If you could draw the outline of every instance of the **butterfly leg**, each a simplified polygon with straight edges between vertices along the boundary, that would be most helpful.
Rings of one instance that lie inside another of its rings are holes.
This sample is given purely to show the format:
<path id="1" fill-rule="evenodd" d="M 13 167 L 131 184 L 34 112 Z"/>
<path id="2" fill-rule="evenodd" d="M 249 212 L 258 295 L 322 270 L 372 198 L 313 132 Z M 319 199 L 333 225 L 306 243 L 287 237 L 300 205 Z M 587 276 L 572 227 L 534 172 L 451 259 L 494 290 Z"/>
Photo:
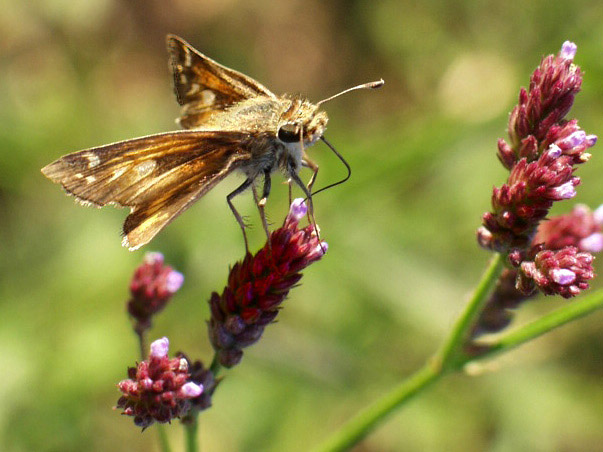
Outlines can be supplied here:
<path id="1" fill-rule="evenodd" d="M 245 228 L 246 226 L 242 218 L 234 206 L 232 202 L 232 198 L 233 198 L 247 189 L 253 185 L 253 179 L 247 178 L 243 183 L 226 197 L 227 202 L 237 221 L 242 230 L 245 244 L 246 253 L 249 253 L 248 240 L 246 234 Z"/>
<path id="2" fill-rule="evenodd" d="M 264 184 L 262 194 L 262 198 L 258 199 L 257 189 L 256 191 L 255 185 L 252 185 L 253 195 L 259 211 L 262 222 L 263 227 L 265 231 L 267 238 L 269 238 L 270 234 L 268 222 L 265 213 L 265 205 L 271 189 L 271 170 L 268 169 L 264 171 Z"/>
<path id="3" fill-rule="evenodd" d="M 266 217 L 264 208 L 271 190 L 271 169 L 266 169 L 264 172 L 264 184 L 263 188 L 262 197 L 257 204 L 260 211 L 260 214 L 265 232 L 268 238 L 270 237 L 270 233 Z"/>
<path id="4" fill-rule="evenodd" d="M 313 173 L 307 185 L 308 190 L 311 192 L 312 188 L 314 184 L 319 170 L 319 166 L 315 162 L 311 160 L 305 155 L 304 156 L 302 160 L 302 166 L 310 169 Z"/>

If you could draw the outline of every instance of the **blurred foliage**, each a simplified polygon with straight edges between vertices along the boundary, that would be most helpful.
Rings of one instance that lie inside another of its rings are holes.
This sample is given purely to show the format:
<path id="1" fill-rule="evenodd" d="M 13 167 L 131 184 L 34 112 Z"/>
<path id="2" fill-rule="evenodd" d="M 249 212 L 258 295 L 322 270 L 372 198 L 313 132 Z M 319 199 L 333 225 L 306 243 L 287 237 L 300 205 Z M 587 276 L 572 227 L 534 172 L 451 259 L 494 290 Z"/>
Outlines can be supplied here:
<path id="1" fill-rule="evenodd" d="M 79 207 L 40 174 L 39 168 L 70 151 L 172 129 L 178 113 L 166 68 L 165 33 L 174 32 L 220 62 L 251 75 L 276 92 L 305 92 L 314 102 L 350 85 L 384 77 L 386 84 L 380 91 L 352 93 L 326 105 L 331 119 L 326 136 L 351 163 L 354 173 L 350 182 L 316 196 L 317 219 L 330 246 L 327 257 L 307 271 L 302 286 L 292 292 L 276 324 L 268 328 L 261 342 L 247 351 L 241 365 L 227 373 L 210 410 L 201 417 L 201 443 L 204 451 L 305 450 L 420 365 L 436 348 L 449 329 L 489 256 L 476 246 L 474 232 L 489 204 L 491 188 L 507 177 L 495 158 L 496 140 L 505 134 L 507 116 L 522 85 L 543 54 L 555 53 L 566 38 L 578 43 L 577 63 L 586 71 L 583 89 L 572 112 L 588 133 L 603 134 L 603 3 L 597 0 L 484 2 L 369 0 L 338 1 L 148 0 L 0 0 L 0 22 L 0 346 L 4 372 L 0 389 L 0 449 L 4 451 L 157 451 L 153 428 L 141 435 L 130 420 L 110 410 L 119 396 L 114 385 L 138 358 L 136 340 L 124 311 L 129 277 L 146 250 L 130 253 L 120 246 L 119 230 L 126 211 L 109 208 L 98 211 Z M 595 451 L 603 445 L 603 337 L 600 313 L 563 328 L 484 367 L 481 376 L 453 376 L 397 414 L 358 447 L 358 451 Z M 160 234 L 147 250 L 158 250 L 187 277 L 183 290 L 157 320 L 151 337 L 170 336 L 173 349 L 211 360 L 205 327 L 208 294 L 222 287 L 229 266 L 242 256 L 243 238 L 223 198 L 241 181 L 233 175 Z M 600 144 L 590 163 L 577 171 L 583 181 L 576 201 L 596 207 L 602 200 Z M 323 144 L 309 150 L 321 167 L 317 186 L 337 180 L 345 171 Z M 276 183 L 267 209 L 274 224 L 280 223 L 287 212 L 287 188 Z M 523 322 L 565 302 L 548 297 L 525 305 L 516 321 Z M 235 201 L 256 226 L 260 224 L 250 195 Z M 184 440 L 178 424 L 167 429 L 177 451 Z M 260 226 L 250 232 L 254 249 L 264 243 Z M 569 211 L 574 201 L 560 204 L 558 212 Z"/>

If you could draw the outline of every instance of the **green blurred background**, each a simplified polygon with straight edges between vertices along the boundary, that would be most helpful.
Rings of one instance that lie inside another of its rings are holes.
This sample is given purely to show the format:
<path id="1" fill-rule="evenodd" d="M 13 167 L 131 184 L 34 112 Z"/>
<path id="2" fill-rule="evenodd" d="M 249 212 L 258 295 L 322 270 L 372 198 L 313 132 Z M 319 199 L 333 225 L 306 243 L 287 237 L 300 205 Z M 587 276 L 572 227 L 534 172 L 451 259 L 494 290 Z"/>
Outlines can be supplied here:
<path id="1" fill-rule="evenodd" d="M 326 136 L 354 167 L 351 181 L 315 197 L 316 216 L 330 248 L 326 258 L 307 270 L 301 287 L 294 290 L 275 324 L 226 377 L 214 399 L 214 407 L 201 416 L 201 444 L 205 451 L 302 451 L 316 444 L 354 413 L 419 367 L 445 337 L 489 257 L 477 247 L 474 232 L 488 207 L 493 184 L 500 185 L 507 176 L 495 157 L 496 140 L 505 135 L 507 115 L 542 55 L 556 52 L 566 38 L 578 43 L 577 63 L 586 71 L 583 89 L 571 113 L 588 133 L 603 134 L 603 4 L 599 0 L 482 2 L 366 0 L 345 1 L 141 0 L 0 0 L 0 355 L 3 363 L 0 390 L 0 451 L 157 451 L 154 429 L 141 433 L 130 420 L 111 410 L 119 395 L 114 385 L 138 358 L 136 340 L 124 311 L 131 273 L 146 251 L 157 250 L 186 277 L 183 289 L 156 321 L 151 337 L 170 336 L 173 351 L 184 350 L 195 358 L 212 359 L 205 326 L 208 294 L 223 287 L 229 266 L 243 256 L 241 233 L 223 198 L 242 180 L 234 175 L 181 216 L 143 250 L 131 253 L 120 246 L 120 230 L 126 210 L 82 208 L 40 174 L 40 168 L 67 152 L 175 128 L 179 108 L 173 96 L 164 41 L 167 32 L 177 33 L 217 61 L 253 76 L 275 92 L 302 92 L 315 102 L 353 84 L 385 78 L 383 90 L 351 93 L 325 106 L 331 118 Z M 546 336 L 482 367 L 479 375 L 450 377 L 395 415 L 358 447 L 357 451 L 603 451 L 603 336 L 600 312 Z M 603 202 L 600 145 L 594 148 L 592 161 L 577 171 L 583 179 L 576 200 L 594 207 Z M 317 187 L 336 180 L 346 172 L 324 145 L 318 143 L 309 153 L 321 166 Z M 250 193 L 236 199 L 240 211 L 252 219 L 251 244 L 257 250 L 264 238 Z M 287 187 L 276 183 L 267 210 L 272 221 L 279 225 L 287 210 Z M 546 297 L 523 306 L 516 321 L 523 322 L 566 302 Z M 167 430 L 176 450 L 182 450 L 182 431 L 177 422 Z M 558 204 L 555 213 L 570 211 L 574 200 Z"/>

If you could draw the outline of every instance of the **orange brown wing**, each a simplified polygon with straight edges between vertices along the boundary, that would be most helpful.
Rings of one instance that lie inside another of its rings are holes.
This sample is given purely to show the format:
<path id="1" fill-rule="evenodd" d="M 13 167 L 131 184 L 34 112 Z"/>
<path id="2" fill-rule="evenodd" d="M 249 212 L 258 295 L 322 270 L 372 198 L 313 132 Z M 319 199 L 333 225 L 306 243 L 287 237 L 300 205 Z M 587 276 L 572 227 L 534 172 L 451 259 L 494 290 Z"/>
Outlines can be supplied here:
<path id="1" fill-rule="evenodd" d="M 167 35 L 167 43 L 171 69 L 174 80 L 174 89 L 179 104 L 184 107 L 179 122 L 183 128 L 188 129 L 199 127 L 205 122 L 206 118 L 217 111 L 221 111 L 238 102 L 258 96 L 266 96 L 272 98 L 277 97 L 265 87 L 253 79 L 239 72 L 223 66 L 197 51 L 185 41 L 174 35 Z"/>
<path id="2" fill-rule="evenodd" d="M 76 197 L 80 202 L 100 207 L 109 204 L 131 207 L 131 212 L 124 224 L 124 237 L 123 244 L 133 250 L 147 243 L 164 227 L 250 156 L 247 144 L 250 138 L 248 134 L 233 132 L 199 131 L 178 131 L 149 136 L 76 152 L 65 156 L 43 168 L 42 172 L 53 181 L 61 184 L 68 193 Z"/>

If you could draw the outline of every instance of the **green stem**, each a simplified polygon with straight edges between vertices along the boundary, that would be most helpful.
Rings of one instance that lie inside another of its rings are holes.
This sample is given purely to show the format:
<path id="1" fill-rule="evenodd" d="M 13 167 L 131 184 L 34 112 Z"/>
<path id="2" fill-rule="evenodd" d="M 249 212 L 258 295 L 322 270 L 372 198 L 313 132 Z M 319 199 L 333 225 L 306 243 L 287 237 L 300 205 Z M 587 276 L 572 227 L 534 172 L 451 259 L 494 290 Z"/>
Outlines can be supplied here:
<path id="1" fill-rule="evenodd" d="M 222 366 L 221 365 L 218 360 L 218 356 L 217 353 L 215 353 L 211 364 L 209 369 L 212 373 L 215 379 L 220 371 Z"/>
<path id="2" fill-rule="evenodd" d="M 318 452 L 328 452 L 346 450 L 358 442 L 372 430 L 381 421 L 389 415 L 404 402 L 424 390 L 440 378 L 443 374 L 440 368 L 429 363 L 407 379 L 406 379 L 396 388 L 384 397 L 380 399 L 353 418 L 315 451 Z"/>
<path id="3" fill-rule="evenodd" d="M 489 265 L 466 308 L 457 321 L 450 335 L 434 359 L 414 374 L 405 380 L 395 389 L 362 411 L 349 421 L 316 450 L 322 452 L 330 452 L 346 450 L 354 445 L 369 433 L 382 421 L 411 398 L 425 389 L 448 373 L 461 369 L 467 362 L 481 359 L 510 350 L 541 335 L 567 323 L 587 315 L 603 307 L 603 290 L 598 291 L 577 301 L 567 305 L 505 336 L 494 344 L 489 346 L 484 353 L 477 357 L 470 357 L 464 354 L 462 349 L 469 337 L 471 330 L 503 268 L 503 256 L 496 254 Z"/>
<path id="4" fill-rule="evenodd" d="M 141 329 L 135 328 L 135 331 L 138 338 L 139 346 L 139 350 L 141 358 L 141 360 L 145 360 L 148 356 L 148 351 L 146 347 L 145 333 L 145 329 Z"/>
<path id="5" fill-rule="evenodd" d="M 456 370 L 462 366 L 463 362 L 460 352 L 467 339 L 472 327 L 477 319 L 484 305 L 491 290 L 498 279 L 503 268 L 503 256 L 498 253 L 493 256 L 472 297 L 465 309 L 457 321 L 450 335 L 436 356 L 436 358 L 444 369 Z"/>
<path id="6" fill-rule="evenodd" d="M 191 421 L 185 425 L 186 445 L 186 452 L 197 452 L 198 450 L 197 434 L 198 430 L 198 412 L 196 415 L 192 417 Z"/>
<path id="7" fill-rule="evenodd" d="M 464 343 L 491 290 L 498 278 L 502 269 L 503 258 L 497 253 L 491 261 L 465 310 L 457 322 L 449 337 L 435 357 L 416 373 L 406 379 L 393 390 L 362 411 L 349 421 L 316 450 L 323 452 L 330 452 L 346 450 L 358 442 L 375 428 L 377 424 L 383 420 L 415 395 L 421 392 L 437 381 L 448 372 L 459 369 L 463 357 L 461 350 Z"/>
<path id="8" fill-rule="evenodd" d="M 190 413 L 190 422 L 185 423 L 186 447 L 186 452 L 197 452 L 198 448 L 197 436 L 199 421 L 198 419 L 200 411 L 195 410 L 195 413 Z M 210 370 L 213 374 L 215 379 L 221 368 L 221 366 L 218 360 L 217 354 L 215 353 L 210 366 Z"/>
<path id="9" fill-rule="evenodd" d="M 163 425 L 157 423 L 156 427 L 157 433 L 158 435 L 160 448 L 161 452 L 170 452 L 171 450 L 167 436 L 166 431 Z"/>
<path id="10" fill-rule="evenodd" d="M 540 336 L 554 329 L 585 316 L 599 309 L 603 308 L 603 289 L 583 297 L 577 301 L 571 302 L 556 310 L 506 335 L 496 342 L 488 347 L 484 354 L 479 356 L 480 359 L 503 353 Z"/>

